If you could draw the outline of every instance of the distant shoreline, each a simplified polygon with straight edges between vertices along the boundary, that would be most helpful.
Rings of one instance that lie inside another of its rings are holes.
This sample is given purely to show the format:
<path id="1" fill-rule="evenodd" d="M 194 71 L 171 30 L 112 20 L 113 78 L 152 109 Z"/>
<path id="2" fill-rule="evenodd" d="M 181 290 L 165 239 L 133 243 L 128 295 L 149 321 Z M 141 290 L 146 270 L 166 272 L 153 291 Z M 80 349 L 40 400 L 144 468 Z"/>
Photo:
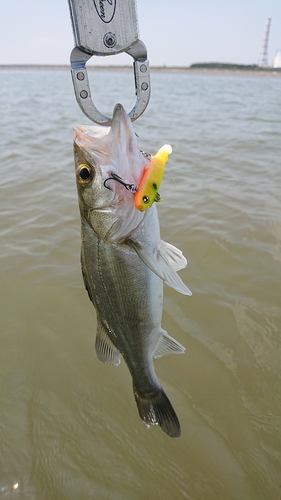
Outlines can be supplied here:
<path id="1" fill-rule="evenodd" d="M 281 69 L 275 68 L 258 69 L 254 66 L 252 70 L 249 66 L 244 68 L 240 66 L 238 69 L 234 69 L 227 67 L 210 67 L 202 65 L 201 67 L 169 67 L 165 66 L 157 67 L 150 66 L 150 72 L 169 73 L 177 73 L 200 74 L 225 74 L 269 76 L 277 76 L 281 77 Z M 66 70 L 70 71 L 70 65 L 55 65 L 21 64 L 2 64 L 0 66 L 0 70 Z M 128 72 L 133 70 L 132 66 L 95 66 L 87 65 L 87 70 L 92 71 L 121 71 Z"/>

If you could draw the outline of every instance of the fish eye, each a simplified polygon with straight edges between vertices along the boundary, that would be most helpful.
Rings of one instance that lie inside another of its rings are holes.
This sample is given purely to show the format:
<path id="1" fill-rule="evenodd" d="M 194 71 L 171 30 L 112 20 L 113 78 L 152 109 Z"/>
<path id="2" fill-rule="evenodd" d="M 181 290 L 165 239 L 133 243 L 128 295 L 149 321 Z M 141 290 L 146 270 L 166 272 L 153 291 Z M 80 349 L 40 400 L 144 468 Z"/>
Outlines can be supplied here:
<path id="1" fill-rule="evenodd" d="M 86 164 L 80 164 L 77 170 L 77 174 L 78 180 L 80 183 L 89 183 L 94 177 L 92 168 Z"/>
<path id="2" fill-rule="evenodd" d="M 143 202 L 146 204 L 148 204 L 150 200 L 149 201 L 149 197 L 145 195 L 145 196 L 142 197 Z"/>

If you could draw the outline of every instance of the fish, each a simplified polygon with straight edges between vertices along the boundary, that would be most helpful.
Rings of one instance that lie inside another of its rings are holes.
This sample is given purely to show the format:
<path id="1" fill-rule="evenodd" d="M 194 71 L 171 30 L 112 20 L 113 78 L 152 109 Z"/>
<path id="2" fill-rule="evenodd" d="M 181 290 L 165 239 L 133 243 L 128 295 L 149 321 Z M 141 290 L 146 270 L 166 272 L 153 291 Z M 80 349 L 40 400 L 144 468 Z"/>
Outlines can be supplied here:
<path id="1" fill-rule="evenodd" d="M 168 159 L 168 155 L 172 153 L 172 147 L 169 145 L 164 145 L 158 151 L 156 155 L 152 156 L 141 180 L 134 198 L 134 202 L 135 206 L 138 210 L 143 211 L 150 207 L 152 203 L 160 201 L 160 196 L 158 192 L 163 177 L 165 165 Z"/>
<path id="2" fill-rule="evenodd" d="M 134 195 L 121 184 L 110 177 L 114 174 L 134 185 L 139 185 L 146 167 L 145 160 L 139 149 L 137 139 L 131 120 L 121 104 L 117 104 L 114 109 L 111 127 L 79 126 L 74 127 L 74 153 L 78 198 L 81 220 L 81 265 L 84 284 L 97 315 L 97 328 L 95 344 L 96 355 L 101 362 L 116 366 L 120 364 L 121 355 L 127 366 L 132 378 L 134 396 L 140 417 L 147 426 L 159 425 L 165 433 L 172 437 L 178 437 L 181 431 L 179 421 L 174 409 L 155 373 L 153 359 L 172 353 L 184 353 L 185 349 L 179 342 L 171 337 L 161 326 L 163 303 L 163 283 L 186 295 L 192 294 L 176 272 L 185 267 L 187 262 L 181 251 L 172 245 L 161 240 L 156 204 L 152 204 L 148 210 L 140 211 L 134 206 Z"/>

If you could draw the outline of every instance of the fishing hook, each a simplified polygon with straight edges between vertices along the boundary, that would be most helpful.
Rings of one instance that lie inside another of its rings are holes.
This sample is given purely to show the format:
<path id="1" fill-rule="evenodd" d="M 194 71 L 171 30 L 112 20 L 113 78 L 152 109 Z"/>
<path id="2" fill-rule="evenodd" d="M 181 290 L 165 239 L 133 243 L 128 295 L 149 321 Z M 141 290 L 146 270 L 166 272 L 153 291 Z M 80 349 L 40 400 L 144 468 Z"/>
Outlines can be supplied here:
<path id="1" fill-rule="evenodd" d="M 107 178 L 104 182 L 104 186 L 106 189 L 113 190 L 105 184 L 110 180 L 112 179 L 120 183 L 121 184 L 129 191 L 133 194 L 134 194 L 138 191 L 138 187 L 133 184 L 126 183 L 121 177 L 116 174 L 112 172 L 111 173 L 111 177 Z"/>

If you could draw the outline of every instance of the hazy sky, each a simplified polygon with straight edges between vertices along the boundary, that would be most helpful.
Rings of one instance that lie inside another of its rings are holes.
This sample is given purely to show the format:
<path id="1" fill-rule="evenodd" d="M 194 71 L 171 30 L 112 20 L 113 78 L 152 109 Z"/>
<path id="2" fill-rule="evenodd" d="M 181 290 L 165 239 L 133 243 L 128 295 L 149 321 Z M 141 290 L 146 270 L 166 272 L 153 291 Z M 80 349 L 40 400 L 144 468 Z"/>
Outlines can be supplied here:
<path id="1" fill-rule="evenodd" d="M 271 63 L 277 49 L 281 49 L 281 0 L 137 0 L 140 33 L 140 37 L 147 47 L 150 65 L 187 66 L 196 62 L 227 62 L 248 64 L 257 63 L 267 17 L 272 19 L 270 32 L 268 56 Z M 69 56 L 74 44 L 67 0 L 0 0 L 0 64 L 69 64 Z M 126 55 L 110 57 L 93 57 L 89 64 L 131 64 L 132 59 Z"/>

